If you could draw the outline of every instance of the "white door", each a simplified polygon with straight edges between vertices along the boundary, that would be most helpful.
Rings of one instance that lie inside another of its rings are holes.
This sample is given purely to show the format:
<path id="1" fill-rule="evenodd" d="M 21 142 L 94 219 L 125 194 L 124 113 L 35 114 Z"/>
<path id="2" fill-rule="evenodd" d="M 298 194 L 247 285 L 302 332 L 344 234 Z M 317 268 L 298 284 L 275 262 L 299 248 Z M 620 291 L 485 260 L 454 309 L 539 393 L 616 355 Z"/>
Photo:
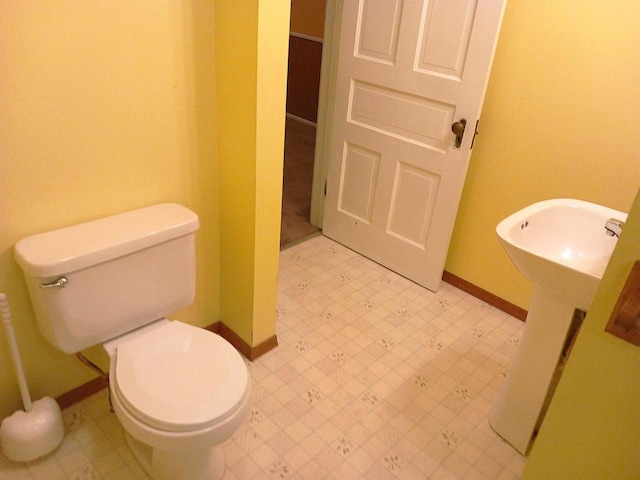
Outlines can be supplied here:
<path id="1" fill-rule="evenodd" d="M 336 7 L 342 9 L 334 107 L 331 125 L 330 153 L 323 224 L 324 234 L 434 291 L 438 290 L 466 174 L 477 121 L 479 117 L 506 0 L 345 0 Z M 467 121 L 458 146 L 451 126 Z"/>

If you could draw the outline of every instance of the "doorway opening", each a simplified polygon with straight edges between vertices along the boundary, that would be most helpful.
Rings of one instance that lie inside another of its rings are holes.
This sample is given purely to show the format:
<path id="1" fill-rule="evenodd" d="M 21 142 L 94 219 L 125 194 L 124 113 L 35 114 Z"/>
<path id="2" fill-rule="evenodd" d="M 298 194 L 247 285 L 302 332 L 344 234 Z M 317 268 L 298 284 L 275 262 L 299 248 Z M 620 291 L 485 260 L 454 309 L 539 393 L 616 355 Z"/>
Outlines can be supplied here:
<path id="1" fill-rule="evenodd" d="M 311 202 L 313 181 L 316 133 L 316 123 L 318 119 L 318 106 L 323 42 L 322 38 L 295 32 L 292 27 L 290 33 L 288 66 L 284 161 L 283 176 L 283 195 L 281 219 L 281 231 L 280 248 L 294 244 L 321 230 L 310 223 Z M 294 5 L 292 3 L 292 26 L 294 22 Z M 306 11 L 300 10 L 297 15 L 306 15 Z M 318 12 L 324 17 L 324 11 Z"/>
<path id="2" fill-rule="evenodd" d="M 285 141 L 283 179 L 283 194 L 281 220 L 281 231 L 280 244 L 281 248 L 294 244 L 320 231 L 320 229 L 310 224 L 310 210 L 314 163 L 315 139 L 316 129 L 314 125 L 304 123 L 293 117 L 287 117 L 285 127 Z"/>

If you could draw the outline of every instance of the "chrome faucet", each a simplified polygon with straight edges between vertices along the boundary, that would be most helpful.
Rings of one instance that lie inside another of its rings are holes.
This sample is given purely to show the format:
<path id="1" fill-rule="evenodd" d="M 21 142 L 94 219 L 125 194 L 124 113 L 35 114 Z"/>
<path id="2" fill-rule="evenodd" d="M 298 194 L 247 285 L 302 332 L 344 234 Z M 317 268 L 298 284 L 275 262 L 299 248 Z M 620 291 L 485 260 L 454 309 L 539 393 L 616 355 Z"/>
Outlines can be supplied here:
<path id="1" fill-rule="evenodd" d="M 604 228 L 605 228 L 605 233 L 609 236 L 614 236 L 619 237 L 622 231 L 623 225 L 624 227 L 624 222 L 615 218 L 611 218 L 606 221 Z"/>

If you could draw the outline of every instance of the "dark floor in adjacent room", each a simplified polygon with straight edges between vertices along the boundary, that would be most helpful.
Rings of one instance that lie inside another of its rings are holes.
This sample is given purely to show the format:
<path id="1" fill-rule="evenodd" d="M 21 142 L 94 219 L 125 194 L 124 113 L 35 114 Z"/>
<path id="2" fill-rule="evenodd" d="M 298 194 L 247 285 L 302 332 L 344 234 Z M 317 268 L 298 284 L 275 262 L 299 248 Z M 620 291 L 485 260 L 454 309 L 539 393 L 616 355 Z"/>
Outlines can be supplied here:
<path id="1" fill-rule="evenodd" d="M 315 142 L 315 127 L 288 118 L 286 123 L 285 146 L 282 217 L 280 246 L 284 248 L 316 233 L 320 230 L 309 223 Z"/>

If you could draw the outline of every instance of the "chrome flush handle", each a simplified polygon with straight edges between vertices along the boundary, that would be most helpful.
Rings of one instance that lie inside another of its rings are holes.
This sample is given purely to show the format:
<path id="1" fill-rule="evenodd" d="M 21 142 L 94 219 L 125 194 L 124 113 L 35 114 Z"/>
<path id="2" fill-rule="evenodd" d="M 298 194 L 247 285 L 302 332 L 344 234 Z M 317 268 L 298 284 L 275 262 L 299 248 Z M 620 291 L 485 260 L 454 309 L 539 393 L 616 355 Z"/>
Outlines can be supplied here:
<path id="1" fill-rule="evenodd" d="M 59 278 L 55 281 L 50 283 L 44 283 L 40 284 L 40 287 L 45 289 L 50 288 L 62 288 L 66 287 L 69 282 L 67 278 L 63 276 Z"/>

